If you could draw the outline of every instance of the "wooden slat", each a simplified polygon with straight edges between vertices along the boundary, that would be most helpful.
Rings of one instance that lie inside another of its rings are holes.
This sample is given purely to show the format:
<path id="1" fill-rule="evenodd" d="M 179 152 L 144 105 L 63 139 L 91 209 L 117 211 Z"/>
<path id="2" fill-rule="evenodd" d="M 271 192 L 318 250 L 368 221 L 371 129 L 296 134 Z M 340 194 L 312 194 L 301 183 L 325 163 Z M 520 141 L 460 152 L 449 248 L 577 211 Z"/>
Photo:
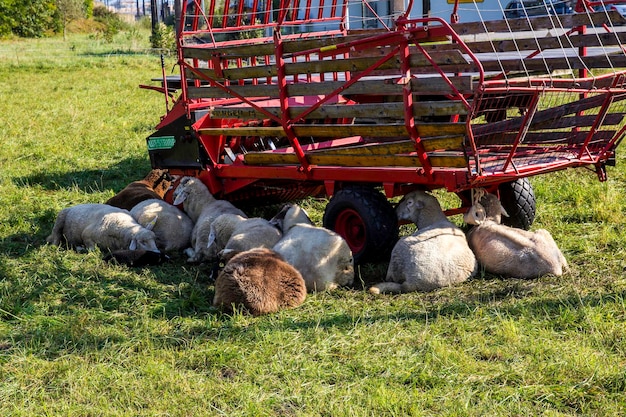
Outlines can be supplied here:
<path id="1" fill-rule="evenodd" d="M 585 116 L 560 117 L 538 123 L 531 124 L 529 128 L 531 130 L 546 129 L 557 129 L 575 127 L 591 127 L 596 121 L 598 115 L 583 115 Z M 624 118 L 624 114 L 607 114 L 604 118 L 602 125 L 604 126 L 620 124 Z"/>
<path id="2" fill-rule="evenodd" d="M 532 123 L 536 124 L 573 114 L 582 111 L 588 110 L 603 104 L 605 98 L 603 94 L 590 97 L 574 102 L 565 104 L 536 112 L 533 118 Z M 486 134 L 492 134 L 496 132 L 504 131 L 519 130 L 524 122 L 524 116 L 492 123 L 472 126 L 472 130 L 475 136 Z M 618 97 L 614 100 L 622 100 L 626 97 Z"/>
<path id="3" fill-rule="evenodd" d="M 520 51 L 528 51 L 569 48 L 576 47 L 616 46 L 626 42 L 626 32 L 616 32 L 614 33 L 597 33 L 581 35 L 562 36 L 532 37 L 525 38 L 517 37 L 514 39 L 503 38 L 507 34 L 493 34 L 494 40 L 471 41 L 465 42 L 470 50 L 475 53 L 486 53 Z M 423 47 L 428 51 L 437 51 L 459 49 L 458 44 L 447 43 L 443 44 L 424 45 Z M 487 56 L 480 59 L 496 59 Z"/>
<path id="4" fill-rule="evenodd" d="M 589 132 L 587 131 L 572 132 L 554 131 L 546 132 L 529 132 L 524 136 L 523 145 L 547 145 L 551 144 L 560 145 L 576 145 L 584 142 Z M 513 144 L 517 135 L 516 133 L 496 133 L 482 136 L 476 138 L 476 143 L 479 147 L 490 146 L 504 146 Z M 602 130 L 596 132 L 593 137 L 593 141 L 598 141 L 605 142 L 610 139 L 616 134 L 616 130 Z"/>
<path id="5" fill-rule="evenodd" d="M 399 96 L 403 93 L 404 85 L 394 83 L 393 80 L 373 79 L 357 82 L 340 92 L 345 96 L 354 95 L 368 95 Z M 339 91 L 346 82 L 336 81 L 306 83 L 302 82 L 287 85 L 287 95 L 291 97 L 298 96 L 306 96 L 327 95 L 335 91 Z M 411 89 L 414 93 L 433 95 L 440 95 L 451 94 L 453 91 L 448 83 L 440 77 L 435 77 L 411 79 Z M 262 97 L 279 98 L 279 85 L 256 84 L 230 85 L 229 87 L 232 91 L 244 97 Z M 228 98 L 234 96 L 218 87 L 203 86 L 201 87 L 188 87 L 188 98 Z M 451 77 L 451 82 L 460 93 L 467 94 L 472 94 L 472 76 Z"/>
<path id="6" fill-rule="evenodd" d="M 341 125 L 317 124 L 315 125 L 293 125 L 294 132 L 297 137 L 314 137 L 318 138 L 331 137 L 365 136 L 370 137 L 408 137 L 406 127 L 402 124 L 385 124 Z M 200 133 L 208 135 L 247 136 L 261 136 L 286 137 L 283 127 L 220 127 L 199 129 Z M 419 137 L 451 135 L 462 135 L 466 133 L 466 125 L 462 123 L 424 123 L 416 126 Z"/>
<path id="7" fill-rule="evenodd" d="M 401 140 L 403 141 L 377 143 L 373 144 L 366 144 L 341 148 L 333 148 L 331 153 L 339 155 L 389 155 L 406 154 L 415 152 L 416 148 L 414 140 Z M 465 136 L 442 136 L 440 137 L 433 137 L 423 138 L 421 142 L 427 152 L 439 150 L 461 150 Z"/>
<path id="8" fill-rule="evenodd" d="M 523 31 L 546 29 L 550 29 L 557 27 L 571 28 L 583 25 L 600 26 L 607 21 L 607 17 L 604 12 L 599 12 L 595 13 L 590 13 L 589 18 L 586 13 L 549 16 L 533 17 L 528 19 L 524 18 L 492 21 L 486 22 L 473 22 L 454 24 L 452 27 L 458 35 L 473 35 L 485 33 L 485 27 L 491 32 L 517 33 Z M 626 24 L 626 20 L 618 11 L 610 11 L 608 16 L 611 21 L 618 24 Z"/>
<path id="9" fill-rule="evenodd" d="M 558 70 L 577 70 L 586 68 L 593 69 L 605 69 L 626 68 L 626 56 L 622 53 L 615 53 L 608 56 L 598 56 L 547 58 L 514 58 L 495 60 L 481 59 L 481 63 L 485 72 L 498 72 L 504 70 L 510 73 L 518 73 L 522 76 L 526 76 L 528 72 L 546 74 Z M 460 65 L 450 66 L 443 68 L 446 72 L 470 72 L 479 70 L 475 65 L 469 64 L 467 65 Z M 413 74 L 420 74 L 426 71 L 425 67 L 412 69 Z M 377 75 L 383 73 L 378 71 Z"/>
<path id="10" fill-rule="evenodd" d="M 404 104 L 400 102 L 388 102 L 383 104 L 378 103 L 372 104 L 359 104 L 347 105 L 343 104 L 333 105 L 325 105 L 307 115 L 306 120 L 316 119 L 357 118 L 371 118 L 376 120 L 387 118 L 402 120 L 404 116 Z M 441 101 L 426 101 L 413 103 L 413 113 L 415 117 L 425 117 L 468 114 L 466 108 L 460 101 L 445 100 Z M 249 106 L 225 106 L 217 107 L 211 110 L 211 118 L 234 118 L 242 120 L 259 119 L 267 118 L 265 114 Z M 290 118 L 293 118 L 310 107 L 306 106 L 292 106 L 289 110 Z M 281 107 L 264 107 L 264 109 L 276 117 L 281 115 Z"/>
<path id="11" fill-rule="evenodd" d="M 305 62 L 285 63 L 285 75 L 313 74 L 352 71 L 363 71 L 371 67 L 377 62 L 378 58 L 365 57 L 367 58 L 351 58 Z M 256 78 L 275 77 L 277 73 L 277 65 L 261 65 L 238 68 L 226 68 L 222 69 L 223 76 L 218 76 L 214 69 L 198 68 L 197 71 L 204 74 L 210 79 L 219 80 L 225 79 L 232 80 L 240 80 Z M 467 64 L 467 61 L 460 51 L 445 51 L 441 52 L 434 52 L 430 55 L 438 65 L 456 65 Z M 409 59 L 411 68 L 429 67 L 433 65 L 421 54 L 412 54 Z M 379 70 L 398 70 L 402 67 L 399 58 L 395 57 L 390 59 L 378 67 Z M 190 78 L 196 76 L 189 70 L 186 75 Z"/>
<path id="12" fill-rule="evenodd" d="M 214 53 L 227 58 L 243 58 L 265 56 L 272 56 L 276 53 L 274 44 L 270 38 L 265 38 L 265 41 L 261 40 L 253 44 L 239 44 L 221 45 L 215 46 L 209 41 L 204 44 L 192 44 L 187 46 L 183 46 L 183 53 L 185 58 L 194 58 L 206 60 L 211 59 Z M 320 38 L 289 40 L 283 41 L 283 50 L 285 54 L 306 51 L 366 38 L 378 34 L 369 32 L 367 33 L 355 34 L 347 36 L 324 37 Z M 194 38 L 199 37 L 195 33 Z"/>
<path id="13" fill-rule="evenodd" d="M 307 161 L 312 165 L 333 166 L 374 167 L 421 167 L 420 159 L 415 156 L 397 156 L 399 155 L 379 156 L 343 155 L 329 154 L 307 154 Z M 292 153 L 279 153 L 247 152 L 244 159 L 246 164 L 253 165 L 291 165 L 300 164 L 296 155 Z M 429 162 L 434 166 L 440 167 L 463 168 L 467 166 L 467 160 L 461 153 L 442 153 L 429 156 Z"/>

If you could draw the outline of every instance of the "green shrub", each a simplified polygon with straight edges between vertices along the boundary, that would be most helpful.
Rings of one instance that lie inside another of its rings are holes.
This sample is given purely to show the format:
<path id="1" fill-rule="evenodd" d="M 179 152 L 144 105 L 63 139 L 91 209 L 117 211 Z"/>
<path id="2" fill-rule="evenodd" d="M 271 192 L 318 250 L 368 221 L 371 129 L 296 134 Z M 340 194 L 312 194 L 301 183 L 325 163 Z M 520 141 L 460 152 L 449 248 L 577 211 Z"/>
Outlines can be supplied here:
<path id="1" fill-rule="evenodd" d="M 122 21 L 116 13 L 112 12 L 105 7 L 101 5 L 96 5 L 93 10 L 93 14 L 94 20 L 101 23 L 105 25 L 104 31 L 100 33 L 106 42 L 113 42 L 113 37 L 117 34 L 122 30 L 128 27 L 126 23 Z"/>
<path id="2" fill-rule="evenodd" d="M 158 49 L 164 49 L 170 51 L 176 50 L 176 41 L 174 32 L 172 26 L 167 26 L 161 22 L 159 22 L 154 31 L 150 37 L 150 42 L 152 47 Z"/>

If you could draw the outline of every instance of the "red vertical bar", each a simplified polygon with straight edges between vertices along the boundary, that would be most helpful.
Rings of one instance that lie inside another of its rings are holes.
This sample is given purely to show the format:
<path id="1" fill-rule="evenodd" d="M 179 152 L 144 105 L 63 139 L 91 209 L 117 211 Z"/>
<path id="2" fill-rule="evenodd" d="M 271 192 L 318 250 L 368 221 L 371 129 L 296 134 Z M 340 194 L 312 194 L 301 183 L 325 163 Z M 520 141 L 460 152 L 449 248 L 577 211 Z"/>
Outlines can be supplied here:
<path id="1" fill-rule="evenodd" d="M 277 68 L 277 78 L 279 93 L 281 112 L 281 123 L 288 139 L 292 145 L 295 153 L 300 161 L 302 170 L 306 172 L 311 170 L 303 150 L 293 130 L 292 123 L 289 116 L 289 107 L 285 66 L 283 51 L 284 47 L 280 33 L 280 25 L 278 25 L 274 33 L 275 57 Z"/>
<path id="2" fill-rule="evenodd" d="M 224 3 L 224 7 L 222 19 L 222 28 L 224 28 L 228 27 L 228 21 L 230 5 L 230 0 L 225 0 Z"/>
<path id="3" fill-rule="evenodd" d="M 237 14 L 236 15 L 235 27 L 239 27 L 242 26 L 243 10 L 245 2 L 245 0 L 238 0 Z"/>

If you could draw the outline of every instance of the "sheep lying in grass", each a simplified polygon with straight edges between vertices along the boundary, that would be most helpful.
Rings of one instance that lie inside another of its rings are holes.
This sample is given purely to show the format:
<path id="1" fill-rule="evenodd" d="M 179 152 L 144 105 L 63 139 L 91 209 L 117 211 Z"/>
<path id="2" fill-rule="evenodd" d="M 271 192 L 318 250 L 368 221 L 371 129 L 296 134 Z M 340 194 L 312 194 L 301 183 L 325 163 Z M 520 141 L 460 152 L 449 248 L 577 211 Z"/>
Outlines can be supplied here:
<path id="1" fill-rule="evenodd" d="M 267 220 L 260 218 L 246 218 L 237 214 L 227 213 L 219 216 L 211 223 L 210 232 L 208 243 L 208 260 L 216 260 L 220 252 L 226 253 L 231 252 L 241 252 L 255 248 L 266 248 L 270 249 L 281 239 L 282 235 L 280 230 Z"/>
<path id="2" fill-rule="evenodd" d="M 192 220 L 194 222 L 194 226 L 191 237 L 191 243 L 192 247 L 187 249 L 188 262 L 201 262 L 209 260 L 211 256 L 209 252 L 209 244 L 210 228 L 213 221 L 221 214 L 230 213 L 239 215 L 243 217 L 247 217 L 243 212 L 228 201 L 215 199 L 206 186 L 201 180 L 191 177 L 183 177 L 178 186 L 174 191 L 174 199 L 173 204 L 176 206 L 182 204 L 184 210 Z"/>
<path id="3" fill-rule="evenodd" d="M 139 250 L 145 250 L 159 252 L 156 243 L 156 236 L 153 232 L 137 223 L 127 210 L 122 209 L 103 204 L 81 204 L 61 210 L 57 216 L 52 232 L 47 238 L 47 242 L 58 246 L 64 242 L 76 249 L 81 251 L 84 247 L 91 250 L 97 246 L 101 249 L 113 251 L 122 249 Z"/>
<path id="4" fill-rule="evenodd" d="M 228 260 L 215 281 L 215 292 L 213 305 L 227 312 L 232 312 L 234 308 L 242 307 L 251 314 L 255 316 L 276 312 L 282 309 L 293 308 L 303 303 L 306 297 L 306 289 L 304 281 L 299 272 L 285 261 L 274 251 L 264 248 L 257 248 L 251 250 L 238 253 Z"/>
<path id="5" fill-rule="evenodd" d="M 136 219 L 138 223 L 145 227 L 150 226 L 156 237 L 157 248 L 165 252 L 180 251 L 189 247 L 191 240 L 191 235 L 194 225 L 192 220 L 182 211 L 176 207 L 160 199 L 149 199 L 139 203 L 130 210 L 130 214 Z"/>
<path id="6" fill-rule="evenodd" d="M 317 227 L 313 225 L 305 210 L 297 205 L 286 205 L 272 220 L 280 225 L 283 232 L 283 238 L 272 248 L 277 252 L 290 264 L 296 268 L 303 276 L 308 291 L 316 291 L 333 290 L 340 286 L 347 286 L 352 285 L 354 278 L 354 272 L 353 255 L 346 241 L 338 234 L 325 228 Z"/>
<path id="7" fill-rule="evenodd" d="M 472 208 L 464 217 L 466 223 L 476 225 L 468 233 L 468 241 L 480 264 L 489 272 L 496 274 L 525 279 L 538 277 L 549 273 L 560 277 L 568 267 L 567 262 L 548 230 L 542 229 L 533 232 L 514 228 L 500 224 L 502 214 L 508 216 L 497 197 L 492 194 L 486 194 L 478 197 Z"/>
<path id="8" fill-rule="evenodd" d="M 464 233 L 447 219 L 435 197 L 419 190 L 407 194 L 395 209 L 399 220 L 412 220 L 418 228 L 414 234 L 400 239 L 393 248 L 385 282 L 374 285 L 369 290 L 373 293 L 395 293 L 417 291 L 429 291 L 462 282 L 475 275 L 477 271 L 477 261 L 467 242 Z"/>
<path id="9" fill-rule="evenodd" d="M 146 177 L 141 180 L 132 182 L 114 196 L 104 203 L 112 206 L 130 210 L 137 204 L 142 201 L 149 199 L 162 199 L 170 187 L 172 180 L 167 170 L 153 169 L 148 173 Z"/>

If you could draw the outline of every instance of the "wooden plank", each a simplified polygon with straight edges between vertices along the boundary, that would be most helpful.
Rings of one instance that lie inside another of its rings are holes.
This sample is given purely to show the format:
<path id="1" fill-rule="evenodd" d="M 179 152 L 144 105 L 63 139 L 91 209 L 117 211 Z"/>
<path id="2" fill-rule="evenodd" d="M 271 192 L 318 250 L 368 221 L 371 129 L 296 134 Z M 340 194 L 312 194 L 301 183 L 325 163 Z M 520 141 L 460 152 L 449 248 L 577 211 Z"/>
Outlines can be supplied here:
<path id="1" fill-rule="evenodd" d="M 583 143 L 586 139 L 589 131 L 580 131 L 576 132 L 570 131 L 549 131 L 547 132 L 528 132 L 525 136 L 522 145 L 548 145 L 552 144 L 561 146 L 564 145 L 575 145 Z M 476 143 L 478 147 L 500 146 L 508 146 L 514 143 L 517 133 L 495 133 L 491 135 L 482 136 L 476 139 Z M 616 134 L 616 130 L 599 130 L 593 136 L 593 141 L 605 143 L 612 138 Z"/>
<path id="2" fill-rule="evenodd" d="M 305 61 L 285 64 L 285 75 L 314 74 L 353 71 L 363 71 L 375 65 L 378 59 L 369 57 L 356 58 Z M 211 79 L 219 81 L 224 80 L 242 80 L 256 78 L 276 77 L 277 73 L 277 65 L 260 65 L 237 68 L 224 68 L 220 77 L 214 69 L 197 68 L 198 72 Z M 466 58 L 458 51 L 445 51 L 441 52 L 434 52 L 430 55 L 438 65 L 456 65 L 467 64 Z M 421 54 L 412 54 L 409 59 L 410 67 L 426 67 L 431 68 L 432 64 Z M 399 57 L 394 57 L 377 67 L 380 70 L 387 70 L 391 69 L 400 71 L 401 65 Z M 187 77 L 192 78 L 198 76 L 187 70 Z"/>
<path id="3" fill-rule="evenodd" d="M 340 155 L 326 154 L 307 154 L 307 160 L 311 165 L 354 167 L 421 167 L 420 159 L 415 156 L 399 156 L 395 155 L 383 156 Z M 281 153 L 247 152 L 244 158 L 245 163 L 251 165 L 299 165 L 299 161 L 296 155 L 292 153 Z M 429 156 L 429 161 L 432 166 L 440 167 L 463 168 L 467 167 L 467 159 L 460 153 L 443 153 Z"/>
<path id="4" fill-rule="evenodd" d="M 364 95 L 401 96 L 405 86 L 393 82 L 394 80 L 373 79 L 369 80 L 358 81 L 349 87 L 342 90 L 346 82 L 340 81 L 313 82 L 309 83 L 303 82 L 288 84 L 287 89 L 287 95 L 291 97 L 326 95 L 339 90 L 344 96 L 355 95 Z M 425 94 L 436 94 L 440 95 L 451 94 L 453 91 L 449 84 L 439 76 L 427 78 L 411 79 L 411 90 L 416 93 Z M 279 98 L 279 86 L 275 84 L 245 84 L 228 86 L 232 91 L 244 97 L 262 97 Z M 218 87 L 204 86 L 200 87 L 188 87 L 188 97 L 193 99 L 202 98 L 227 98 L 235 96 Z M 458 77 L 451 77 L 451 81 L 457 90 L 464 94 L 472 94 L 472 76 L 460 76 Z"/>
<path id="5" fill-rule="evenodd" d="M 368 124 L 358 125 L 354 124 L 344 125 L 317 124 L 313 125 L 293 125 L 294 132 L 297 137 L 316 137 L 314 138 L 361 136 L 384 138 L 385 137 L 409 137 L 406 128 L 403 124 Z M 260 136 L 287 137 L 282 127 L 220 127 L 199 129 L 200 133 L 208 135 L 247 136 Z M 419 137 L 451 135 L 465 135 L 467 126 L 463 123 L 424 123 L 416 126 Z"/>
<path id="6" fill-rule="evenodd" d="M 386 103 L 360 104 L 348 104 L 324 105 L 307 115 L 306 120 L 346 118 L 371 118 L 376 120 L 387 118 L 403 120 L 404 116 L 404 104 L 400 102 L 384 102 Z M 427 117 L 453 115 L 464 115 L 468 113 L 466 108 L 460 101 L 445 100 L 441 101 L 425 101 L 413 103 L 413 113 L 415 117 Z M 242 120 L 261 119 L 266 118 L 265 114 L 249 106 L 240 105 L 236 106 L 223 106 L 210 109 L 211 118 L 233 118 Z M 306 110 L 310 106 L 290 106 L 289 113 L 291 119 Z M 271 107 L 264 106 L 263 108 L 275 116 L 280 116 L 281 108 L 277 106 Z"/>
<path id="7" fill-rule="evenodd" d="M 266 56 L 274 56 L 275 52 L 275 45 L 270 37 L 252 44 L 238 44 L 214 45 L 210 41 L 203 44 L 192 44 L 183 46 L 183 54 L 185 58 L 193 58 L 205 60 L 211 59 L 214 54 L 227 58 L 244 58 Z M 367 38 L 380 34 L 380 30 L 378 34 L 370 32 L 345 36 L 330 36 L 318 38 L 290 40 L 283 41 L 283 50 L 285 54 L 289 54 L 316 49 Z M 194 34 L 194 38 L 198 38 L 198 34 Z"/>
<path id="8" fill-rule="evenodd" d="M 549 16 L 533 17 L 528 19 L 524 18 L 515 19 L 499 20 L 484 22 L 477 22 L 459 23 L 451 26 L 458 35 L 473 35 L 485 33 L 485 26 L 491 32 L 515 33 L 523 31 L 536 31 L 542 29 L 551 29 L 556 27 L 571 28 L 584 25 L 595 26 L 600 26 L 607 21 L 607 15 L 603 12 L 598 12 L 589 14 L 583 13 Z M 609 11 L 608 17 L 613 22 L 619 24 L 626 24 L 626 20 L 618 11 Z"/>
<path id="9" fill-rule="evenodd" d="M 605 99 L 604 95 L 601 94 L 582 99 L 572 103 L 565 103 L 565 104 L 536 112 L 533 118 L 532 123 L 536 124 L 573 114 L 581 111 L 585 111 L 602 105 Z M 472 125 L 472 130 L 475 136 L 492 134 L 498 132 L 511 131 L 520 130 L 524 121 L 524 116 L 492 123 L 476 125 Z M 615 101 L 626 99 L 626 95 L 615 96 Z"/>
<path id="10" fill-rule="evenodd" d="M 626 32 L 616 32 L 614 33 L 597 33 L 581 35 L 533 37 L 523 38 L 517 36 L 513 39 L 508 37 L 505 38 L 506 34 L 494 34 L 494 39 L 490 40 L 474 41 L 469 41 L 465 43 L 473 53 L 501 53 L 515 51 L 534 51 L 538 49 L 543 50 L 568 48 L 584 46 L 590 47 L 601 46 L 616 46 L 626 43 Z M 458 44 L 449 43 L 445 44 L 422 45 L 428 51 L 437 51 L 459 49 Z M 495 59 L 495 57 L 481 57 L 481 59 Z"/>
<path id="11" fill-rule="evenodd" d="M 410 139 L 401 141 L 366 144 L 341 148 L 333 148 L 320 151 L 315 151 L 312 153 L 327 152 L 338 155 L 389 155 L 408 154 L 416 151 L 415 141 Z M 461 150 L 465 136 L 442 136 L 440 137 L 433 137 L 423 138 L 421 142 L 427 152 L 441 150 Z"/>
<path id="12" fill-rule="evenodd" d="M 551 58 L 515 59 L 505 59 L 497 61 L 480 60 L 485 71 L 501 71 L 503 67 L 508 71 L 517 71 L 521 72 L 530 71 L 536 71 L 551 72 L 557 70 L 581 69 L 585 68 L 600 69 L 626 68 L 626 56 L 622 53 L 610 55 L 609 57 L 603 56 L 569 57 Z"/>
<path id="13" fill-rule="evenodd" d="M 406 128 L 403 124 L 389 125 L 380 124 L 350 125 L 328 125 L 320 124 L 318 125 L 295 125 L 294 130 L 297 136 L 330 137 L 364 136 L 373 137 L 407 137 L 408 135 Z M 419 123 L 416 126 L 418 136 L 422 137 L 452 135 L 463 135 L 467 132 L 465 123 Z"/>
<path id="14" fill-rule="evenodd" d="M 551 120 L 547 120 L 539 123 L 532 123 L 529 127 L 531 130 L 548 129 L 557 129 L 577 127 L 591 127 L 596 121 L 598 115 L 583 115 L 585 116 L 562 117 L 558 117 Z M 607 114 L 603 121 L 602 126 L 617 125 L 621 123 L 624 118 L 624 114 L 614 114 Z"/>

